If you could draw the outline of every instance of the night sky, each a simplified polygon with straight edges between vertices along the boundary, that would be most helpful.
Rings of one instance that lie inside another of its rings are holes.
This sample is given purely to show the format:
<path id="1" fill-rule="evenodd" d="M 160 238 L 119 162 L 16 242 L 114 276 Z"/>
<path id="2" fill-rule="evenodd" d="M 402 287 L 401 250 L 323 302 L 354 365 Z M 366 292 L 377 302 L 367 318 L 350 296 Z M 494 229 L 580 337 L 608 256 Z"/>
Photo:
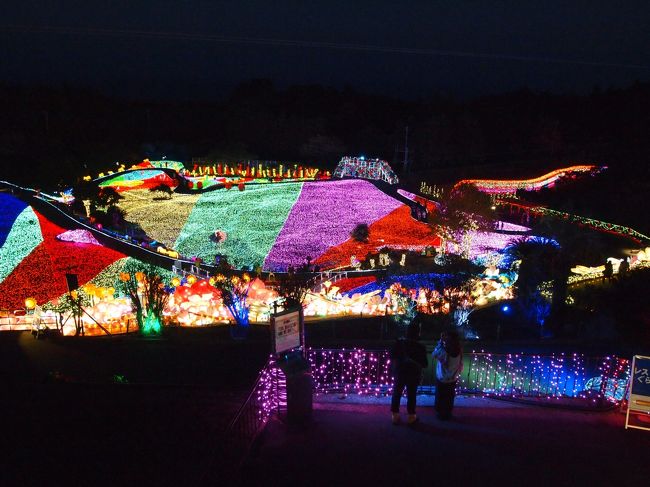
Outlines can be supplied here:
<path id="1" fill-rule="evenodd" d="M 280 88 L 296 84 L 319 84 L 341 88 L 348 85 L 359 91 L 411 98 L 440 93 L 463 98 L 515 90 L 526 86 L 537 91 L 589 93 L 594 87 L 625 87 L 637 80 L 650 82 L 650 3 L 599 1 L 427 1 L 411 2 L 367 1 L 186 1 L 150 0 L 97 2 L 91 1 L 22 0 L 2 7 L 0 19 L 0 80 L 15 84 L 68 85 L 96 88 L 107 94 L 134 97 L 198 98 L 220 99 L 238 83 L 255 78 L 269 78 Z"/>

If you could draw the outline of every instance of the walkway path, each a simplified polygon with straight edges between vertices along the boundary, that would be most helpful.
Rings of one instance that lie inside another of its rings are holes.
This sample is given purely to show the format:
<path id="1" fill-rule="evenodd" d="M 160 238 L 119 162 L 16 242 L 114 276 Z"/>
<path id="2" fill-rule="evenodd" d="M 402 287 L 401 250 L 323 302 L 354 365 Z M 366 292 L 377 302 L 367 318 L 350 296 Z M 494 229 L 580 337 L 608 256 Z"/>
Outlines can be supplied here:
<path id="1" fill-rule="evenodd" d="M 554 486 L 646 485 L 650 474 L 647 454 L 650 450 L 650 433 L 624 429 L 622 413 L 589 413 L 520 405 L 478 398 L 460 399 L 453 422 L 441 422 L 436 419 L 432 408 L 425 405 L 419 409 L 420 423 L 415 427 L 391 425 L 386 399 L 369 401 L 365 404 L 330 397 L 324 402 L 316 402 L 312 422 L 304 427 L 287 425 L 275 418 L 268 426 L 256 456 L 251 457 L 241 473 L 244 485 L 388 485 L 407 486 L 411 485 Z"/>

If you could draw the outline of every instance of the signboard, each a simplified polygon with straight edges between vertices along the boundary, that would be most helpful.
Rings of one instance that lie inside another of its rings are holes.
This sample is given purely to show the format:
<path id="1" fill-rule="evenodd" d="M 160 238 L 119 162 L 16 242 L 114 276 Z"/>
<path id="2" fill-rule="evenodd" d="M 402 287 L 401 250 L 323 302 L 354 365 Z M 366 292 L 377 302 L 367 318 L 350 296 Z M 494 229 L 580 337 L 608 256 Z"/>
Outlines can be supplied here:
<path id="1" fill-rule="evenodd" d="M 647 427 L 630 425 L 629 422 L 630 411 L 640 413 L 650 413 L 650 357 L 636 355 L 633 359 L 630 377 L 629 400 L 628 409 L 626 417 L 626 428 L 633 428 L 650 430 L 650 422 Z"/>
<path id="2" fill-rule="evenodd" d="M 273 353 L 280 354 L 289 350 L 300 347 L 302 344 L 302 310 L 297 310 L 293 311 L 288 311 L 271 316 L 271 326 Z"/>

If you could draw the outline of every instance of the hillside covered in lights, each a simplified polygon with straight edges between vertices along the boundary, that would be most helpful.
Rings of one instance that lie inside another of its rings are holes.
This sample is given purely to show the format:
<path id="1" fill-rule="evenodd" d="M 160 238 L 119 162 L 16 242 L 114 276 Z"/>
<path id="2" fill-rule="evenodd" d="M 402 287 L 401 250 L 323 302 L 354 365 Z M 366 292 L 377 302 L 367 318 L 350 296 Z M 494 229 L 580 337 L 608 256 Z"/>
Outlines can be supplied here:
<path id="1" fill-rule="evenodd" d="M 527 243 L 533 246 L 546 242 L 559 249 L 558 242 L 533 236 L 528 220 L 545 216 L 555 217 L 584 233 L 598 231 L 641 244 L 650 239 L 631 228 L 560 212 L 521 199 L 518 192 L 548 190 L 558 183 L 573 184 L 576 177 L 592 177 L 600 171 L 594 166 L 572 166 L 529 180 L 461 180 L 454 188 L 471 186 L 491 196 L 483 198 L 490 225 L 464 228 L 462 238 L 437 233 L 445 228 L 433 222 L 445 212 L 445 200 L 425 183 L 416 195 L 386 180 L 376 161 L 354 160 L 369 167 L 366 177 L 335 178 L 317 169 L 276 163 L 260 164 L 216 165 L 189 170 L 176 161 L 145 161 L 128 169 L 122 166 L 56 195 L 4 182 L 0 194 L 0 308 L 7 316 L 9 329 L 30 325 L 24 316 L 27 298 L 42 308 L 52 321 L 70 299 L 66 275 L 76 275 L 89 333 L 102 334 L 101 322 L 114 333 L 128 332 L 133 320 L 132 299 L 125 293 L 125 282 L 152 264 L 168 299 L 159 318 L 166 323 L 195 326 L 229 322 L 235 317 L 217 287 L 223 272 L 246 276 L 247 308 L 251 322 L 266 322 L 279 292 L 275 274 L 288 276 L 295 270 L 310 283 L 303 305 L 305 316 L 377 315 L 414 313 L 451 314 L 462 324 L 462 312 L 512 298 L 520 264 L 508 250 Z M 573 256 L 569 284 L 601 278 L 605 265 L 582 255 Z M 646 267 L 650 249 L 637 249 L 630 263 L 634 268 Z M 539 297 L 541 323 L 549 312 L 549 292 Z M 609 257 L 615 273 L 623 259 Z M 69 323 L 63 333 L 73 333 Z"/>
<path id="2" fill-rule="evenodd" d="M 23 300 L 28 296 L 35 298 L 38 303 L 46 303 L 57 298 L 67 292 L 65 274 L 77 274 L 80 285 L 93 280 L 107 286 L 114 286 L 115 271 L 128 259 L 126 255 L 102 245 L 94 239 L 80 242 L 78 236 L 68 230 L 57 225 L 16 197 L 5 193 L 0 193 L 0 309 L 13 310 L 23 306 Z"/>
<path id="3" fill-rule="evenodd" d="M 162 199 L 146 189 L 125 190 L 119 203 L 128 223 L 140 228 L 148 240 L 159 243 L 187 258 L 198 258 L 207 263 L 213 263 L 217 255 L 224 257 L 237 269 L 259 269 L 278 272 L 303 265 L 308 261 L 322 269 L 349 267 L 352 254 L 360 257 L 383 248 L 419 250 L 440 245 L 440 240 L 427 224 L 411 218 L 409 206 L 382 192 L 370 182 L 362 180 L 338 180 L 249 185 L 243 190 L 233 189 L 176 195 Z M 78 274 L 80 286 L 90 281 L 114 288 L 120 270 L 131 257 L 101 244 L 84 230 L 69 230 L 54 223 L 16 196 L 0 192 L 0 309 L 12 309 L 20 307 L 25 296 L 34 296 L 39 303 L 46 303 L 66 293 L 65 273 Z M 369 240 L 357 243 L 350 233 L 359 224 L 369 225 Z M 214 240 L 215 231 L 223 237 L 218 241 Z"/>
<path id="4" fill-rule="evenodd" d="M 127 221 L 138 224 L 148 236 L 176 250 L 182 255 L 201 258 L 206 263 L 213 263 L 216 255 L 225 256 L 231 264 L 238 268 L 260 268 L 270 271 L 286 271 L 289 266 L 298 267 L 308 260 L 325 269 L 349 265 L 351 255 L 364 256 L 371 251 L 375 252 L 383 247 L 419 249 L 440 244 L 440 239 L 434 235 L 428 225 L 410 218 L 410 207 L 377 189 L 371 182 L 360 180 L 336 180 L 317 182 L 293 182 L 269 185 L 249 185 L 242 191 L 235 189 L 206 192 L 199 194 L 179 194 L 170 199 L 154 198 L 149 191 L 137 190 L 125 192 L 119 206 L 125 210 Z M 356 243 L 349 235 L 358 224 L 368 224 L 370 239 L 367 243 Z M 224 239 L 215 243 L 212 237 L 216 231 L 222 232 Z"/>

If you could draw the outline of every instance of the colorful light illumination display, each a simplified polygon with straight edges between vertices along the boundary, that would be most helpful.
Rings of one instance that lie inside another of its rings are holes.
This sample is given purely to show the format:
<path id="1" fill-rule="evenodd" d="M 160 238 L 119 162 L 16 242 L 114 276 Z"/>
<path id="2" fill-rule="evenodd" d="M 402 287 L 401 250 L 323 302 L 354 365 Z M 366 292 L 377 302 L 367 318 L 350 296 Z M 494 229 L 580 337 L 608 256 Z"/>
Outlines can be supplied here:
<path id="1" fill-rule="evenodd" d="M 65 231 L 29 209 L 34 214 L 28 226 L 42 233 L 43 244 L 38 246 L 20 264 L 20 268 L 0 284 L 1 288 L 12 291 L 3 293 L 3 298 L 12 298 L 14 302 L 5 306 L 12 309 L 20 308 L 26 296 L 33 296 L 45 309 L 44 319 L 55 324 L 58 305 L 65 298 L 65 280 L 60 270 L 76 272 L 83 286 L 80 292 L 84 297 L 84 319 L 86 333 L 90 335 L 105 333 L 93 323 L 91 316 L 113 333 L 135 330 L 135 324 L 128 299 L 115 295 L 114 287 L 127 260 L 123 255 L 103 247 L 87 232 L 81 230 Z M 183 286 L 180 279 L 164 313 L 165 320 L 187 326 L 199 326 L 230 321 L 231 317 L 210 285 L 204 281 L 191 276 Z M 305 312 L 306 316 L 374 315 L 398 312 L 390 289 L 378 289 L 348 294 L 342 293 L 335 284 L 321 293 L 310 293 L 305 300 Z M 342 219 L 341 215 L 351 215 L 345 205 L 352 197 L 352 207 L 357 214 L 364 214 L 368 200 L 384 195 L 383 209 L 371 208 L 370 215 L 376 217 L 396 206 L 398 211 L 408 211 L 407 207 L 377 191 L 371 184 L 364 181 L 345 180 L 328 183 L 338 194 L 335 207 L 327 212 L 333 225 Z M 278 295 L 256 280 L 252 285 L 249 301 L 251 322 L 268 322 L 269 305 Z M 299 185 L 288 184 L 269 188 L 263 193 L 274 192 L 274 202 L 282 201 L 275 192 L 283 192 L 292 194 L 283 211 L 288 212 L 298 196 Z M 383 222 L 386 232 L 382 234 L 381 225 L 375 227 L 376 246 L 384 245 L 391 232 L 400 232 L 399 222 L 388 219 Z M 206 239 L 210 246 L 223 246 L 235 239 L 239 226 L 227 231 L 228 238 L 218 245 Z M 317 191 L 306 197 L 306 205 L 313 204 L 328 194 Z M 198 220 L 208 218 L 209 210 L 219 205 L 220 199 L 211 200 L 206 196 L 210 204 L 205 207 L 205 215 L 198 215 Z M 250 217 L 257 220 L 259 201 L 252 197 Z M 289 218 L 285 214 L 276 219 L 272 236 Z M 33 278 L 33 272 L 45 273 L 55 278 L 49 281 Z M 7 235 L 21 220 L 17 218 L 13 223 L 5 225 Z M 71 321 L 62 330 L 67 334 L 75 333 Z M 232 193 L 239 203 L 246 201 L 243 193 Z M 13 248 L 12 239 L 5 237 L 6 248 Z M 404 246 L 413 235 L 407 232 L 406 241 L 397 243 Z M 196 198 L 192 196 L 191 208 L 196 209 Z M 422 225 L 407 217 L 405 220 L 417 225 Z M 349 227 L 357 223 L 352 215 Z M 431 238 L 432 234 L 424 232 L 422 237 Z M 318 226 L 316 231 L 323 231 L 328 227 Z M 25 210 L 17 209 L 14 213 L 21 215 Z M 349 238 L 347 232 L 339 238 Z M 127 200 L 138 192 L 127 195 Z M 29 236 L 26 228 L 22 233 Z M 419 231 L 429 230 L 424 226 Z M 271 238 L 265 247 L 271 245 Z M 296 220 L 296 228 L 301 228 Z M 369 282 L 365 280 L 356 285 Z"/>
<path id="2" fill-rule="evenodd" d="M 489 397 L 535 400 L 556 403 L 569 400 L 569 404 L 581 407 L 602 407 L 604 403 L 616 403 L 622 399 L 629 376 L 629 361 L 618 357 L 590 358 L 580 354 L 556 354 L 548 356 L 519 354 L 492 354 L 483 352 L 477 353 L 472 352 L 464 355 L 464 367 L 459 384 L 460 392 L 480 394 Z M 306 354 L 310 363 L 315 393 L 333 393 L 379 395 L 390 394 L 393 383 L 389 354 L 387 350 L 372 351 L 357 349 L 345 350 L 309 349 Z M 429 374 L 425 374 L 425 379 L 420 392 L 428 390 L 433 384 Z"/>
<path id="3" fill-rule="evenodd" d="M 575 165 L 569 167 L 555 170 L 533 179 L 517 180 L 501 180 L 471 179 L 461 180 L 456 183 L 455 187 L 467 184 L 473 184 L 481 191 L 492 194 L 514 194 L 518 190 L 526 190 L 528 191 L 537 190 L 551 185 L 561 178 L 576 173 L 595 173 L 601 171 L 604 167 L 589 165 Z"/>
<path id="4" fill-rule="evenodd" d="M 3 273 L 0 277 L 0 309 L 16 310 L 22 308 L 25 297 L 30 296 L 35 298 L 40 305 L 67 292 L 65 276 L 68 273 L 77 274 L 80 285 L 84 284 L 96 276 L 103 269 L 125 255 L 99 245 L 90 245 L 58 240 L 57 237 L 66 231 L 30 208 L 26 208 L 21 214 L 26 218 L 16 218 L 0 251 L 2 258 L 0 262 Z M 14 233 L 19 239 L 13 239 Z"/>
<path id="5" fill-rule="evenodd" d="M 207 280 L 197 280 L 193 283 L 176 287 L 171 297 L 164 315 L 184 326 L 200 326 L 233 321 L 232 315 L 224 305 L 219 291 Z M 267 288 L 261 280 L 255 279 L 251 281 L 248 293 L 249 319 L 253 322 L 268 322 L 271 304 L 278 296 L 276 292 Z"/>
<path id="6" fill-rule="evenodd" d="M 592 359 L 579 354 L 561 354 L 549 356 L 514 354 L 502 355 L 472 352 L 464 356 L 465 366 L 458 385 L 459 392 L 480 395 L 487 397 L 586 409 L 601 409 L 613 406 L 622 400 L 629 377 L 629 360 L 615 357 Z M 352 394 L 386 396 L 392 394 L 393 380 L 388 350 L 373 351 L 358 349 L 308 349 L 305 353 L 310 364 L 314 394 Z M 260 373 L 251 395 L 229 429 L 235 439 L 249 445 L 274 412 L 282 410 L 287 404 L 286 378 L 272 356 Z M 424 373 L 424 381 L 419 388 L 419 393 L 432 393 L 431 374 Z"/>
<path id="7" fill-rule="evenodd" d="M 398 178 L 390 166 L 386 161 L 379 159 L 367 159 L 363 157 L 343 157 L 338 164 L 332 176 L 338 178 L 348 177 L 369 179 L 385 181 L 390 184 L 398 184 Z"/>
<path id="8" fill-rule="evenodd" d="M 11 231 L 15 221 L 27 207 L 27 204 L 21 200 L 5 192 L 0 192 L 0 219 L 0 247 L 4 246 L 4 244 Z"/>
<path id="9" fill-rule="evenodd" d="M 329 171 L 322 171 L 318 168 L 306 167 L 296 164 L 273 161 L 248 161 L 236 163 L 217 163 L 210 165 L 203 165 L 195 164 L 191 170 L 187 170 L 182 162 L 166 160 L 153 161 L 145 160 L 128 168 L 123 164 L 119 164 L 115 171 L 111 170 L 100 173 L 97 178 L 101 187 L 110 186 L 121 192 L 136 189 L 147 189 L 163 184 L 175 189 L 182 180 L 186 190 L 201 192 L 207 189 L 219 187 L 225 187 L 229 190 L 234 184 L 243 190 L 246 183 L 263 184 L 277 182 L 294 182 L 329 179 L 330 175 Z M 176 173 L 176 177 L 172 177 L 163 171 L 155 171 L 155 169 L 170 169 Z M 92 181 L 92 176 L 85 176 L 84 181 Z"/>
<path id="10" fill-rule="evenodd" d="M 142 167 L 148 167 L 159 168 L 172 169 L 178 172 L 184 170 L 184 165 L 182 162 L 170 160 L 163 160 L 151 161 L 146 159 L 137 166 Z"/>
<path id="11" fill-rule="evenodd" d="M 597 230 L 629 238 L 639 244 L 643 242 L 650 242 L 650 237 L 647 236 L 629 227 L 610 223 L 590 218 L 580 216 L 560 211 L 550 209 L 542 206 L 530 205 L 511 201 L 497 200 L 497 205 L 506 205 L 534 215 L 541 215 L 550 216 L 573 223 L 590 227 Z"/>
<path id="12" fill-rule="evenodd" d="M 410 207 L 401 204 L 398 208 L 373 223 L 369 227 L 369 237 L 367 242 L 359 242 L 349 237 L 343 244 L 330 248 L 313 261 L 325 269 L 349 266 L 351 255 L 355 255 L 362 259 L 369 253 L 375 253 L 384 248 L 399 250 L 421 251 L 427 248 L 439 248 L 442 244 L 441 238 L 434 234 L 429 226 L 425 223 L 414 220 L 410 215 Z"/>
<path id="13" fill-rule="evenodd" d="M 249 421 L 252 419 L 257 423 L 252 429 L 250 426 L 244 430 L 232 431 L 239 436 L 239 440 L 249 442 L 253 440 L 256 433 L 260 431 L 273 413 L 286 407 L 286 376 L 278 366 L 276 361 L 273 357 L 269 357 L 267 363 L 262 369 L 249 399 L 245 405 L 245 410 L 240 413 L 247 415 L 246 420 Z M 232 423 L 236 424 L 238 418 Z"/>
<path id="14" fill-rule="evenodd" d="M 521 239 L 522 235 L 517 235 L 492 232 L 469 231 L 465 234 L 461 243 L 457 243 L 450 241 L 446 241 L 446 248 L 447 252 L 455 254 L 462 254 L 481 264 L 486 265 L 489 263 L 500 263 L 501 259 L 500 252 L 513 243 Z"/>
<path id="15" fill-rule="evenodd" d="M 264 263 L 264 269 L 273 270 L 285 270 L 290 266 L 301 266 L 308 257 L 314 260 L 330 248 L 341 244 L 350 238 L 350 234 L 356 225 L 360 223 L 371 224 L 401 206 L 400 202 L 380 191 L 370 182 L 359 180 L 342 180 L 320 183 L 304 183 L 300 196 L 291 210 Z"/>
<path id="16" fill-rule="evenodd" d="M 213 263 L 217 254 L 225 256 L 230 264 L 238 268 L 261 266 L 285 223 L 300 194 L 302 183 L 288 183 L 280 185 L 252 187 L 243 192 L 217 191 L 202 194 L 193 209 L 174 246 L 182 255 L 197 256 L 207 262 Z M 224 231 L 229 237 L 224 241 L 216 243 L 212 237 L 216 230 Z M 293 244 L 299 244 L 301 240 L 296 240 Z"/>
<path id="17" fill-rule="evenodd" d="M 148 169 L 171 169 L 178 172 L 184 170 L 184 166 L 183 162 L 168 160 L 151 161 L 145 158 L 142 162 L 130 165 L 127 169 L 126 164 L 117 162 L 115 170 L 107 170 L 98 174 L 97 179 L 131 170 Z M 87 174 L 83 180 L 89 181 L 95 178 Z"/>
<path id="18" fill-rule="evenodd" d="M 114 177 L 105 179 L 98 183 L 98 187 L 110 187 L 119 192 L 137 189 L 148 189 L 163 184 L 171 188 L 175 188 L 178 183 L 165 172 L 161 170 L 151 169 L 142 169 L 138 170 L 129 170 L 115 174 Z"/>
<path id="19" fill-rule="evenodd" d="M 175 194 L 172 199 L 161 199 L 153 200 L 154 196 L 147 190 L 135 190 L 123 193 L 123 199 L 119 202 L 119 206 L 126 211 L 126 220 L 139 226 L 150 237 L 170 248 L 174 246 L 182 230 L 201 195 L 197 194 Z"/>
<path id="20" fill-rule="evenodd" d="M 329 179 L 331 173 L 312 167 L 308 167 L 293 163 L 273 161 L 220 162 L 208 165 L 194 164 L 192 168 L 188 170 L 182 162 L 167 160 L 152 161 L 145 159 L 140 163 L 134 164 L 127 168 L 125 164 L 118 164 L 116 170 L 108 170 L 99 174 L 97 179 L 105 178 L 116 175 L 116 181 L 127 181 L 121 186 L 125 189 L 136 186 L 142 186 L 137 181 L 143 182 L 147 185 L 146 181 L 155 174 L 144 170 L 151 169 L 170 169 L 176 172 L 180 179 L 184 179 L 187 184 L 187 189 L 200 191 L 216 185 L 223 185 L 227 183 L 250 182 L 258 184 L 283 181 L 301 181 Z M 87 175 L 83 180 L 90 181 L 92 177 Z M 177 185 L 173 182 L 172 187 Z"/>
<path id="21" fill-rule="evenodd" d="M 58 235 L 56 237 L 58 240 L 67 242 L 82 243 L 96 245 L 101 245 L 95 238 L 90 231 L 82 229 L 78 229 L 74 230 L 69 230 Z"/>
<path id="22" fill-rule="evenodd" d="M 444 288 L 459 283 L 459 277 L 440 275 L 395 276 L 389 281 L 398 283 L 398 287 L 386 284 L 370 283 L 342 294 L 336 283 L 324 287 L 320 293 L 308 293 L 304 302 L 304 314 L 309 317 L 342 316 L 382 316 L 404 313 L 403 304 L 400 300 L 404 293 L 424 312 L 449 312 L 449 306 L 445 304 Z M 209 281 L 191 276 L 183 279 L 184 285 L 179 278 L 168 279 L 175 287 L 163 312 L 164 321 L 185 326 L 203 326 L 233 322 L 233 317 L 224 305 L 219 292 Z M 137 329 L 129 299 L 116 295 L 114 287 L 105 287 L 89 282 L 81 288 L 86 313 L 83 318 L 87 335 L 104 333 L 93 321 L 98 321 L 115 334 Z M 268 323 L 273 303 L 278 297 L 278 293 L 268 287 L 258 278 L 251 282 L 247 301 L 250 323 Z M 489 300 L 509 298 L 506 287 L 497 280 L 478 280 L 465 297 L 468 305 L 483 304 Z M 423 299 L 423 285 L 439 291 L 440 299 L 434 310 Z M 112 265 L 112 269 L 95 278 L 97 282 L 109 283 L 115 281 L 107 276 L 109 272 L 113 277 L 124 266 L 124 262 Z M 53 322 L 56 318 L 55 310 L 64 296 L 47 304 L 46 318 Z M 68 327 L 64 327 L 64 334 L 75 333 L 70 322 Z"/>
<path id="23" fill-rule="evenodd" d="M 599 404 L 605 401 L 616 402 L 622 399 L 629 376 L 629 360 L 617 357 L 589 358 L 581 354 L 553 354 L 548 356 L 520 354 L 500 354 L 472 353 L 462 377 L 462 389 L 471 392 L 476 392 L 495 397 L 532 398 L 553 401 L 558 401 L 563 398 L 572 398 L 585 403 Z"/>
<path id="24" fill-rule="evenodd" d="M 288 162 L 268 161 L 244 161 L 235 163 L 225 162 L 219 162 L 209 165 L 194 164 L 192 169 L 183 173 L 185 177 L 199 178 L 210 178 L 207 180 L 218 180 L 225 181 L 234 179 L 249 182 L 263 183 L 271 181 L 294 181 L 313 180 L 314 178 L 325 179 L 329 178 L 329 173 L 313 167 L 306 167 Z M 210 177 L 218 177 L 213 179 Z"/>
<path id="25" fill-rule="evenodd" d="M 7 278 L 22 261 L 43 241 L 43 237 L 37 216 L 31 208 L 23 204 L 20 213 L 11 212 L 12 207 L 16 207 L 17 199 L 0 193 L 0 208 L 8 208 L 7 214 L 0 212 L 0 282 Z"/>
<path id="26" fill-rule="evenodd" d="M 174 244 L 185 256 L 197 256 L 212 264 L 216 255 L 224 255 L 236 268 L 263 266 L 271 270 L 282 270 L 292 266 L 299 267 L 308 260 L 324 269 L 349 266 L 352 254 L 360 259 L 385 247 L 397 250 L 419 250 L 440 245 L 440 240 L 427 225 L 410 217 L 409 207 L 382 192 L 369 182 L 360 180 L 339 180 L 324 182 L 292 183 L 251 187 L 243 191 L 218 191 L 194 195 L 175 195 L 171 201 L 152 201 L 149 191 L 129 192 L 124 201 L 129 204 L 127 214 L 137 222 L 142 217 L 142 229 L 165 245 Z M 90 281 L 106 290 L 94 295 L 89 292 L 88 313 L 110 324 L 116 330 L 123 330 L 132 319 L 127 301 L 108 290 L 115 285 L 114 270 L 103 272 L 125 256 L 101 246 L 90 233 L 83 230 L 64 231 L 12 196 L 0 194 L 0 229 L 0 308 L 18 309 L 29 295 L 41 305 L 65 293 L 64 272 L 78 273 L 81 284 Z M 397 282 L 421 309 L 427 309 L 423 289 L 435 289 L 440 295 L 447 284 L 419 282 L 421 275 L 412 275 L 379 285 L 373 277 L 346 286 L 344 282 L 334 283 L 319 293 L 309 293 L 305 301 L 305 316 L 381 315 L 401 312 L 391 285 Z M 187 326 L 199 326 L 230 321 L 232 317 L 224 307 L 220 296 L 208 282 L 190 276 L 185 282 L 178 281 L 168 306 L 164 311 L 165 320 Z M 516 236 L 496 232 L 469 234 L 469 256 L 482 257 L 491 268 L 491 278 L 473 281 L 473 292 L 466 297 L 467 305 L 480 306 L 494 300 L 512 298 L 511 277 L 496 272 L 492 252 L 505 248 Z M 270 302 L 278 295 L 260 281 L 254 283 L 249 299 L 251 322 L 268 322 Z M 367 243 L 353 241 L 349 234 L 358 223 L 369 223 L 370 237 Z M 526 227 L 502 223 L 500 230 L 525 233 Z M 50 283 L 36 277 L 44 273 L 54 278 Z M 463 250 L 447 243 L 447 251 L 458 252 Z M 215 232 L 222 232 L 227 238 L 214 239 Z M 647 253 L 643 251 L 636 260 L 643 263 Z M 597 269 L 587 269 L 583 275 L 592 275 Z M 436 311 L 448 312 L 443 303 Z M 94 326 L 89 320 L 87 330 Z"/>
<path id="27" fill-rule="evenodd" d="M 430 212 L 434 211 L 439 208 L 439 203 L 407 191 L 400 188 L 401 189 L 397 189 L 397 193 L 412 201 L 416 202 L 422 205 Z"/>
<path id="28" fill-rule="evenodd" d="M 336 286 L 341 294 L 344 294 L 368 284 L 376 282 L 377 280 L 375 276 L 362 276 L 358 277 L 343 278 L 335 281 Z M 330 281 L 329 286 L 331 287 L 332 283 Z"/>
<path id="29" fill-rule="evenodd" d="M 596 279 L 602 279 L 605 268 L 605 266 L 588 267 L 586 266 L 578 265 L 570 269 L 574 273 L 568 277 L 568 284 L 575 284 Z M 650 268 L 650 260 L 646 259 L 644 253 L 643 258 L 633 258 L 630 264 L 630 270 L 633 271 L 646 268 Z M 611 257 L 606 259 L 613 263 L 613 271 L 614 275 L 618 273 L 618 268 L 622 259 L 616 259 Z"/>

